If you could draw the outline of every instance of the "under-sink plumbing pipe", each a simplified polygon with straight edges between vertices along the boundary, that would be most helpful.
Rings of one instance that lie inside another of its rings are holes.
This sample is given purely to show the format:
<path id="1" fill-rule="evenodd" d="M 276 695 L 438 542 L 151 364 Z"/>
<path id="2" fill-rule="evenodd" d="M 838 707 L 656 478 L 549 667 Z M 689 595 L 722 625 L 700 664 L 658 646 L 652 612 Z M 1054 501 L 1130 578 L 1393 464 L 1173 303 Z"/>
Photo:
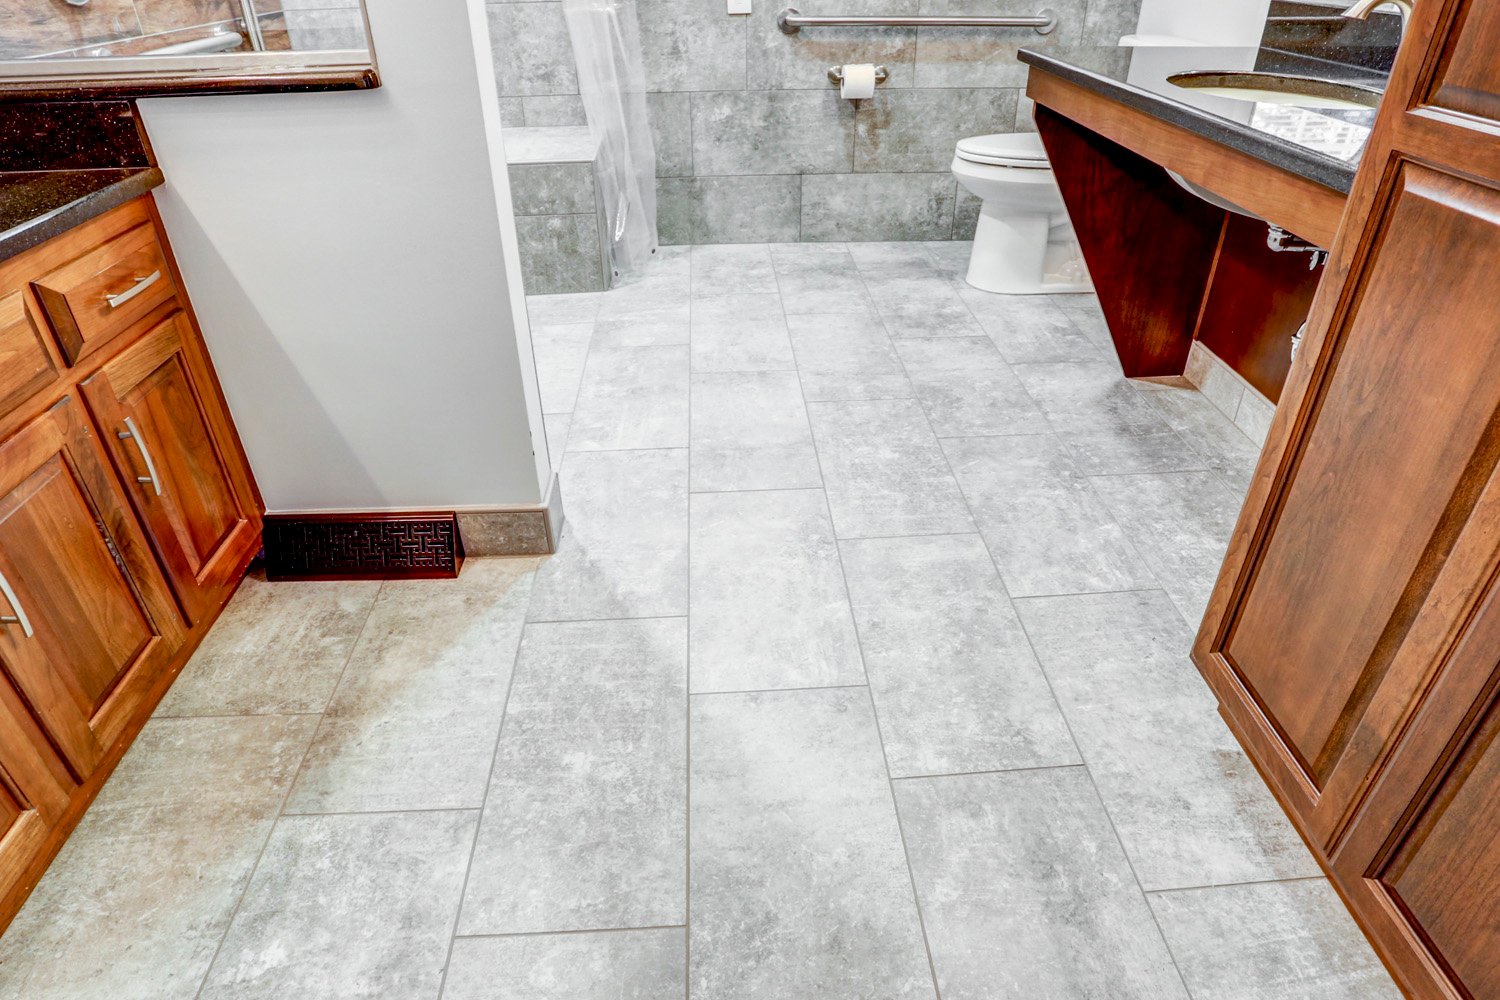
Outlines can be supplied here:
<path id="1" fill-rule="evenodd" d="M 1327 261 L 1329 252 L 1273 224 L 1268 224 L 1267 247 L 1274 252 L 1284 252 L 1307 253 L 1311 255 L 1309 259 L 1309 271 L 1315 270 Z"/>
<path id="2" fill-rule="evenodd" d="M 239 0 L 239 4 L 248 39 L 252 50 L 258 52 L 264 51 L 266 47 L 255 6 L 254 0 Z"/>

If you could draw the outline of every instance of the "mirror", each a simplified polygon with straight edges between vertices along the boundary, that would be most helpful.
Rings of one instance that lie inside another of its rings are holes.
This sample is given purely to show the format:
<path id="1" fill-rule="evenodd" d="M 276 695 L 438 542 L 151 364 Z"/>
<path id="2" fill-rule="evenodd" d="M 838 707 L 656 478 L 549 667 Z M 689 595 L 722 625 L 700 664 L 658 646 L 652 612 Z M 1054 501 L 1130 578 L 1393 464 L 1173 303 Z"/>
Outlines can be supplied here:
<path id="1" fill-rule="evenodd" d="M 0 99 L 30 99 L 90 96 L 144 96 L 165 94 L 369 88 L 380 85 L 363 0 L 0 0 Z"/>

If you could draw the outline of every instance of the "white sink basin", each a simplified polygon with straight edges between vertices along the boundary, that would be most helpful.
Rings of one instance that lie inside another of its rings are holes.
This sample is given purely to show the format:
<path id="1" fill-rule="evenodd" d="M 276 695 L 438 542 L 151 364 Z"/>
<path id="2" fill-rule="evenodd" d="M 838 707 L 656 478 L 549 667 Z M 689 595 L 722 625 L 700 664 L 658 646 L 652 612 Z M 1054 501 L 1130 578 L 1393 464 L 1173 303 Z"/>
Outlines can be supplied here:
<path id="1" fill-rule="evenodd" d="M 1174 74 L 1167 80 L 1178 87 L 1209 95 L 1237 100 L 1317 110 L 1322 109 L 1365 110 L 1378 108 L 1382 95 L 1381 91 L 1371 88 L 1311 78 L 1256 72 L 1229 72 L 1204 71 Z"/>

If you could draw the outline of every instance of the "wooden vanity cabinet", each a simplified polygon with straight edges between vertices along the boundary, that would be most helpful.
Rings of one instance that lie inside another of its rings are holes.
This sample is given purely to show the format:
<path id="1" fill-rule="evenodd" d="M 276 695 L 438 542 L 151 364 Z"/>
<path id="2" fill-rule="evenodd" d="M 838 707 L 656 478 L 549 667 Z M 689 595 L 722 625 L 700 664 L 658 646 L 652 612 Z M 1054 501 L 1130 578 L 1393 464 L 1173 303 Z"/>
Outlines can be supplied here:
<path id="1" fill-rule="evenodd" d="M 260 547 L 262 505 L 149 197 L 127 204 L 0 264 L 0 808 L 0 929 L 9 922 L 219 613 Z"/>
<path id="2" fill-rule="evenodd" d="M 1492 291 L 1500 252 L 1500 68 L 1492 54 L 1500 32 L 1500 7 L 1467 0 L 1418 4 L 1367 150 L 1296 361 L 1194 650 L 1194 658 L 1221 701 L 1223 713 L 1405 992 L 1413 998 L 1500 999 L 1500 521 L 1500 301 Z"/>

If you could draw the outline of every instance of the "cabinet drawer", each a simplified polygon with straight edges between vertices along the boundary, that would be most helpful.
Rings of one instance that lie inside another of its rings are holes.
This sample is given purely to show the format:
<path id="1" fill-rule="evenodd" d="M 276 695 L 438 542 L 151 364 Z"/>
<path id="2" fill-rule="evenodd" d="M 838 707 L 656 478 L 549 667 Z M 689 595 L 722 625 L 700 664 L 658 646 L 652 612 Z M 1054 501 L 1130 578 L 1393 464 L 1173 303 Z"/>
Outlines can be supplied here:
<path id="1" fill-rule="evenodd" d="M 176 294 L 165 255 L 149 222 L 130 230 L 32 282 L 68 364 L 73 365 L 139 321 Z"/>
<path id="2" fill-rule="evenodd" d="M 57 368 L 38 331 L 25 310 L 24 296 L 19 289 L 6 294 L 0 289 L 0 416 L 4 415 L 58 378 Z"/>

